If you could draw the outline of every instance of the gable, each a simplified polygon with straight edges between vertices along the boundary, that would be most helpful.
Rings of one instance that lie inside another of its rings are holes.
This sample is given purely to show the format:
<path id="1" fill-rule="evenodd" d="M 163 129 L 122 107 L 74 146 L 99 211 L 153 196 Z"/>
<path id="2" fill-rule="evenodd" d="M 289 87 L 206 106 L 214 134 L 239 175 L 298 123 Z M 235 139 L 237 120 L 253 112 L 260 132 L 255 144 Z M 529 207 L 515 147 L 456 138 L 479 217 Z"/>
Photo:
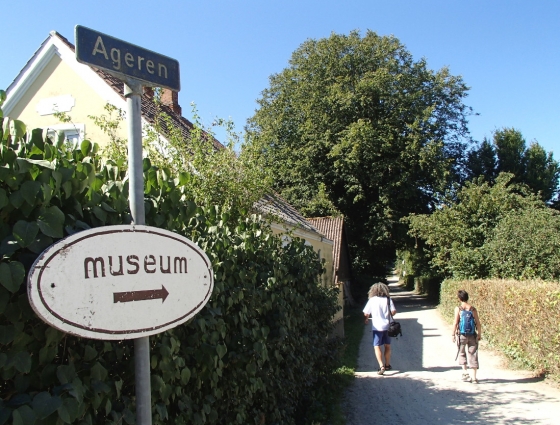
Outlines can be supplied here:
<path id="1" fill-rule="evenodd" d="M 7 99 L 3 106 L 4 113 L 12 118 L 21 120 L 32 128 L 55 128 L 76 126 L 81 128 L 84 136 L 100 144 L 107 140 L 107 136 L 97 127 L 89 116 L 99 116 L 105 113 L 104 107 L 108 102 L 122 109 L 126 107 L 124 99 L 109 86 L 103 80 L 93 69 L 86 65 L 80 64 L 75 60 L 73 48 L 55 33 L 51 32 L 50 36 L 44 41 L 7 90 Z M 54 113 L 58 111 L 67 113 L 72 118 L 72 123 L 63 125 Z M 125 128 L 119 137 L 126 137 Z"/>

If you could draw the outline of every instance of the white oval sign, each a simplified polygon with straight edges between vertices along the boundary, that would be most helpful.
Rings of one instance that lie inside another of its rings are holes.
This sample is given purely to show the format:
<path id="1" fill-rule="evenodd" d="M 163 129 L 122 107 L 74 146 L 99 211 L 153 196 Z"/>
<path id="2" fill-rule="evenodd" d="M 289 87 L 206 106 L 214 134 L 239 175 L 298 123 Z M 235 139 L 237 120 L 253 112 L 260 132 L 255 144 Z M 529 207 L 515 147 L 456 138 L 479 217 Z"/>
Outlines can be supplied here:
<path id="1" fill-rule="evenodd" d="M 131 339 L 157 334 L 187 321 L 203 308 L 210 297 L 213 289 L 213 273 L 209 259 L 203 251 L 189 239 L 175 233 L 161 229 L 147 226 L 118 225 L 85 230 L 61 240 L 44 251 L 31 268 L 28 279 L 28 296 L 33 309 L 46 322 L 62 331 L 82 337 L 106 340 Z"/>

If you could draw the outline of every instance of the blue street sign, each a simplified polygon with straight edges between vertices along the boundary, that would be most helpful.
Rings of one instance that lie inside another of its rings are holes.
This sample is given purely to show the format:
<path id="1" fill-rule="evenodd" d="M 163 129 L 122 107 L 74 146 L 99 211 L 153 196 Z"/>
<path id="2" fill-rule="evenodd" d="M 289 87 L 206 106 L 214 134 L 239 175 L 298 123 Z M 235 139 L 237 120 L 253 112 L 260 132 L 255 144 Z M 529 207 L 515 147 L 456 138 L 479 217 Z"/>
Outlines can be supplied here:
<path id="1" fill-rule="evenodd" d="M 139 80 L 144 85 L 168 88 L 176 91 L 180 90 L 179 64 L 177 60 L 168 57 L 126 42 L 121 40 L 85 27 L 77 25 L 75 29 L 76 59 L 80 62 L 105 70 L 125 81 L 129 79 Z"/>

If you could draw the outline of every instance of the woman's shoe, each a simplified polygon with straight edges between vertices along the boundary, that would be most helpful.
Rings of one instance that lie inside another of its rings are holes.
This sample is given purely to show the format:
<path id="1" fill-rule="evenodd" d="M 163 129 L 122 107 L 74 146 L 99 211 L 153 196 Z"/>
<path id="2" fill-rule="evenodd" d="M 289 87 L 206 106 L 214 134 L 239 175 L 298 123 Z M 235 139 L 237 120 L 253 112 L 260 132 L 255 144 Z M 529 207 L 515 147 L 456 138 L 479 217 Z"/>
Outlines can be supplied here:
<path id="1" fill-rule="evenodd" d="M 386 371 L 388 371 L 392 370 L 392 366 L 390 365 L 386 365 L 385 368 Z"/>
<path id="2" fill-rule="evenodd" d="M 386 369 L 385 367 L 380 367 L 378 370 L 377 374 L 379 375 L 383 375 Z"/>

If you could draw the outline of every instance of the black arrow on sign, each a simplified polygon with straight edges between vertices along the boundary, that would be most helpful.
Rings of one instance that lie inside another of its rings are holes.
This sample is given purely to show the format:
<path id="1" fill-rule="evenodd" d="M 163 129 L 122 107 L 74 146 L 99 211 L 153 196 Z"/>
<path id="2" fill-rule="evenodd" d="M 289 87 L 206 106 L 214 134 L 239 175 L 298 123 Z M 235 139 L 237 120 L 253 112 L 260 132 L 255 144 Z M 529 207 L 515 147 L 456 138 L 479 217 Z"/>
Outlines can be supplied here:
<path id="1" fill-rule="evenodd" d="M 114 303 L 123 302 L 127 302 L 147 300 L 158 299 L 162 299 L 162 304 L 169 294 L 163 284 L 161 289 L 153 290 L 131 291 L 114 293 Z"/>

